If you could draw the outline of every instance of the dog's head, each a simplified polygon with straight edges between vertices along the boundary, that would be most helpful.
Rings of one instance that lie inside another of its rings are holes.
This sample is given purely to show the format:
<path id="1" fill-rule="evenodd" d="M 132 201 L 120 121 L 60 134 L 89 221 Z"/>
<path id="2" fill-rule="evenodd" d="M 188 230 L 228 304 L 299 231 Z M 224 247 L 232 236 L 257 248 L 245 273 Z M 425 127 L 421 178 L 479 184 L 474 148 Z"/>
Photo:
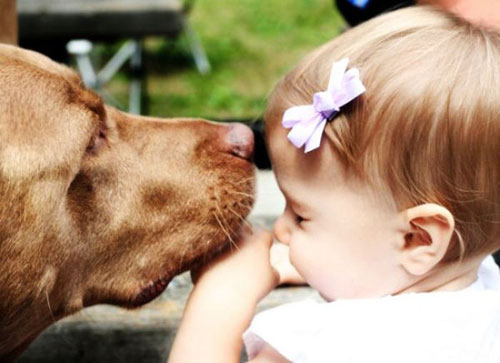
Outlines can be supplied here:
<path id="1" fill-rule="evenodd" d="M 36 53 L 8 46 L 0 46 L 0 252 L 2 259 L 0 266 L 0 335 L 0 354 L 29 338 L 27 334 L 36 334 L 53 320 L 95 303 L 110 303 L 126 306 L 138 306 L 151 300 L 162 292 L 172 277 L 208 259 L 235 239 L 252 205 L 254 167 L 249 161 L 253 145 L 253 137 L 249 129 L 240 125 L 224 126 L 200 120 L 165 120 L 133 116 L 104 105 L 100 97 L 84 88 L 80 79 L 74 72 Z"/>

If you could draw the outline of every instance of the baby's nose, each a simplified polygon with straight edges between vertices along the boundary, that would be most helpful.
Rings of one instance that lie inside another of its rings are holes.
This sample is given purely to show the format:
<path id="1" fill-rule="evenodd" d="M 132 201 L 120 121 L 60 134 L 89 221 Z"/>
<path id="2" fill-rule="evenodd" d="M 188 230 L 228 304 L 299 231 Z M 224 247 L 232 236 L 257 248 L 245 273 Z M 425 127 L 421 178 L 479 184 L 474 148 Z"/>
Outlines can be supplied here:
<path id="1" fill-rule="evenodd" d="M 239 123 L 232 123 L 227 126 L 227 131 L 224 137 L 224 141 L 229 147 L 232 154 L 246 160 L 251 160 L 253 156 L 254 146 L 254 136 L 252 130 L 247 126 L 243 124 Z"/>
<path id="2" fill-rule="evenodd" d="M 287 225 L 283 215 L 282 214 L 275 222 L 273 226 L 273 235 L 275 239 L 284 244 L 288 245 L 290 241 L 290 231 Z"/>

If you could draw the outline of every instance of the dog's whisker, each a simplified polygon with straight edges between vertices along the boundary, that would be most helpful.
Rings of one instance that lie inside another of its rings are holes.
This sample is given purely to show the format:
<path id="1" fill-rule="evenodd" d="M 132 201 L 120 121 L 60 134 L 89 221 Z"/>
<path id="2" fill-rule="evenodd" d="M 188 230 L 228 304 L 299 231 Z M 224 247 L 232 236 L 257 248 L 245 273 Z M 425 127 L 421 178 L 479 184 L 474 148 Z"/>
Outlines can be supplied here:
<path id="1" fill-rule="evenodd" d="M 224 224 L 229 231 L 231 235 L 232 236 L 234 237 L 235 236 L 235 232 L 237 227 L 233 226 L 232 223 L 222 216 L 221 217 L 221 218 Z M 226 207 L 226 209 L 228 208 L 230 207 Z"/>
<path id="2" fill-rule="evenodd" d="M 244 212 L 250 212 L 254 206 L 253 203 L 238 202 L 237 205 L 240 208 L 244 209 Z"/>
<path id="3" fill-rule="evenodd" d="M 245 179 L 240 180 L 236 182 L 233 181 L 229 182 L 229 184 L 235 186 L 239 186 L 239 185 L 247 183 L 254 180 L 254 178 L 253 176 Z"/>
<path id="4" fill-rule="evenodd" d="M 220 212 L 219 216 L 222 223 L 225 227 L 229 234 L 230 241 L 236 246 L 238 246 L 237 245 L 233 238 L 235 230 L 234 230 L 229 222 L 225 219 L 223 214 L 221 213 Z"/>
<path id="5" fill-rule="evenodd" d="M 221 210 L 219 205 L 216 206 L 219 212 L 219 214 L 227 229 L 228 228 L 230 230 L 231 234 L 234 234 L 235 230 L 234 228 L 231 228 L 231 223 L 230 223 L 224 218 L 224 214 L 222 210 Z M 226 205 L 225 208 L 226 209 L 230 209 L 230 207 Z M 242 217 L 238 215 L 238 217 L 239 217 L 241 218 Z"/>
<path id="6" fill-rule="evenodd" d="M 55 324 L 56 320 L 56 319 L 54 315 L 51 307 L 50 302 L 49 296 L 47 290 L 45 290 L 45 293 L 47 305 L 52 319 Z"/>
<path id="7" fill-rule="evenodd" d="M 53 323 L 56 323 L 57 320 L 54 315 L 51 307 L 49 295 L 47 290 L 45 290 L 46 301 Z M 63 334 L 62 339 L 69 345 L 74 345 L 74 343 L 67 339 L 68 338 L 64 335 Z"/>
<path id="8" fill-rule="evenodd" d="M 214 215 L 218 223 L 222 230 L 228 238 L 232 246 L 234 246 L 237 248 L 238 248 L 237 244 L 235 242 L 232 238 L 229 232 L 226 230 L 218 216 L 217 213 L 214 213 Z"/>
<path id="9" fill-rule="evenodd" d="M 247 193 L 233 190 L 229 190 L 228 193 L 235 195 L 240 195 L 251 198 L 253 199 L 253 195 L 248 193 Z"/>
<path id="10" fill-rule="evenodd" d="M 240 184 L 253 180 L 253 176 L 252 176 L 250 177 L 249 177 L 235 181 L 233 180 L 231 180 L 231 183 L 236 185 L 239 184 Z"/>
<path id="11" fill-rule="evenodd" d="M 251 227 L 251 223 L 247 220 L 241 215 L 232 209 L 233 208 L 228 207 L 228 209 L 244 223 L 247 227 Z"/>

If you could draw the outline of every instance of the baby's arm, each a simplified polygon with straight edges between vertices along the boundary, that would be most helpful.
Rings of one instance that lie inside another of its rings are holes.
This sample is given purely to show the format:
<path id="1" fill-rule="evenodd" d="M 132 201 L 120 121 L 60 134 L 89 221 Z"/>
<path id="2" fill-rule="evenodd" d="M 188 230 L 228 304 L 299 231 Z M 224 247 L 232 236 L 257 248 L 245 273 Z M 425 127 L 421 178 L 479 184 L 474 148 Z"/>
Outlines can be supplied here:
<path id="1" fill-rule="evenodd" d="M 239 245 L 239 250 L 220 257 L 207 269 L 203 271 L 197 281 L 189 299 L 169 359 L 169 363 L 210 362 L 239 362 L 242 345 L 242 335 L 248 326 L 253 316 L 256 304 L 275 287 L 278 282 L 278 275 L 270 264 L 269 251 L 272 241 L 270 234 L 266 232 L 261 232 L 245 238 Z M 265 353 L 256 359 L 265 359 Z"/>

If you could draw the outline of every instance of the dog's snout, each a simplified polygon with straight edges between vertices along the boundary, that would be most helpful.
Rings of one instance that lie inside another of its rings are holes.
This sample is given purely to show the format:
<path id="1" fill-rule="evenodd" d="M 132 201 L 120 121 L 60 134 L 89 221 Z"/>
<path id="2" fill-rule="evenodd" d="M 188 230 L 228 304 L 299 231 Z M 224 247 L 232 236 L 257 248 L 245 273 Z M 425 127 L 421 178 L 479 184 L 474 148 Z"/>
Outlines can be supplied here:
<path id="1" fill-rule="evenodd" d="M 247 126 L 243 124 L 239 123 L 233 123 L 228 126 L 227 132 L 224 138 L 225 143 L 229 146 L 232 154 L 247 160 L 251 160 L 253 156 L 254 146 L 254 136 L 252 130 Z"/>

